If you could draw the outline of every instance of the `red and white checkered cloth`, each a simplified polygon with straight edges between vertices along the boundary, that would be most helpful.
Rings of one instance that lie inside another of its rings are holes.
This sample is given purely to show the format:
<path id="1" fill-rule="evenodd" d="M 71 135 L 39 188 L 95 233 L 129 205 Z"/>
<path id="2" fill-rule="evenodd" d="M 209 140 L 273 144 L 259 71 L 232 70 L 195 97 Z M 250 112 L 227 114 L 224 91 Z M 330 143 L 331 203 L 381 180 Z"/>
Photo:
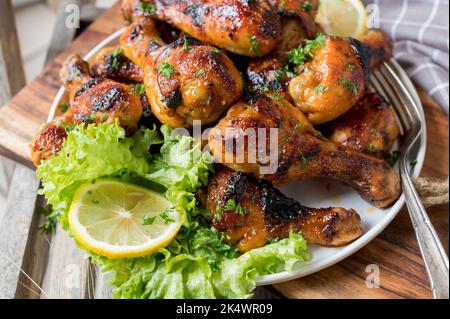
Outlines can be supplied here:
<path id="1" fill-rule="evenodd" d="M 378 6 L 380 15 L 380 27 L 391 36 L 395 43 L 395 57 L 405 69 L 413 81 L 417 84 L 439 103 L 448 115 L 449 109 L 449 0 L 364 0 L 366 5 L 372 4 Z"/>

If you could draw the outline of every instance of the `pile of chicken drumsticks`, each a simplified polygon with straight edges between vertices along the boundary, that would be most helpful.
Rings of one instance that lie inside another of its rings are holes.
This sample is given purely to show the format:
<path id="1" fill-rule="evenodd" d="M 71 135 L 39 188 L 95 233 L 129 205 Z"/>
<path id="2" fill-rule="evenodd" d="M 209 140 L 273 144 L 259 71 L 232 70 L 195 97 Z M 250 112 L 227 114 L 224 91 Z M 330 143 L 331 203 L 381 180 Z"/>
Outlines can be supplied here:
<path id="1" fill-rule="evenodd" d="M 140 126 L 149 123 L 161 123 L 176 128 L 190 128 L 197 119 L 203 125 L 212 127 L 208 142 L 211 153 L 221 164 L 216 164 L 207 189 L 199 191 L 198 200 L 211 214 L 209 223 L 227 235 L 227 240 L 244 252 L 264 245 L 273 238 L 284 238 L 294 229 L 301 231 L 307 242 L 328 246 L 339 246 L 348 244 L 362 235 L 359 214 L 353 210 L 338 208 L 315 209 L 305 207 L 284 195 L 275 187 L 291 181 L 315 177 L 333 178 L 351 186 L 367 201 L 377 207 L 388 207 L 399 197 L 401 190 L 398 175 L 384 159 L 399 134 L 395 113 L 389 103 L 382 97 L 368 88 L 371 69 L 392 57 L 392 42 L 382 33 L 373 29 L 362 40 L 325 35 L 314 21 L 318 1 L 307 1 L 313 6 L 304 6 L 305 0 L 122 0 L 122 12 L 129 25 L 120 38 L 118 47 L 103 48 L 91 66 L 78 55 L 69 56 L 61 71 L 60 78 L 69 95 L 70 107 L 62 118 L 46 124 L 32 142 L 32 158 L 37 166 L 60 150 L 67 135 L 66 126 L 61 124 L 119 123 L 129 136 Z M 249 129 L 278 129 L 277 149 L 268 150 L 277 153 L 279 164 L 274 174 L 261 174 L 261 162 L 237 161 L 225 162 L 223 158 L 234 158 L 248 152 L 246 148 L 239 150 L 225 147 L 228 138 L 237 141 L 246 137 L 238 133 Z M 247 214 L 223 207 L 231 200 L 239 205 Z M 226 133 L 230 128 L 237 133 L 231 136 Z"/>

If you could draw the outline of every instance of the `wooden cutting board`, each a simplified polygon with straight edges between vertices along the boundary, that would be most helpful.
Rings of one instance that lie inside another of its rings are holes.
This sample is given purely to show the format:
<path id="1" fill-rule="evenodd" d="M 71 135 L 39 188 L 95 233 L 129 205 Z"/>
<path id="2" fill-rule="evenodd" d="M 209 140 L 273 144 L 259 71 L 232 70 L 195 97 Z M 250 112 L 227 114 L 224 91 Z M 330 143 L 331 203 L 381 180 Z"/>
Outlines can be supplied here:
<path id="1" fill-rule="evenodd" d="M 403 209 L 399 215 L 386 230 L 371 243 L 349 258 L 334 266 L 304 278 L 273 286 L 270 290 L 281 297 L 292 298 L 432 298 L 427 276 L 407 211 Z M 46 120 L 53 100 L 60 86 L 58 77 L 62 62 L 71 53 L 85 54 L 103 39 L 124 25 L 119 12 L 119 6 L 115 5 L 96 21 L 70 45 L 68 49 L 45 68 L 39 76 L 22 90 L 10 101 L 0 109 L 0 152 L 31 167 L 28 145 L 39 128 Z M 449 124 L 447 116 L 429 96 L 421 92 L 421 99 L 424 105 L 428 130 L 428 140 L 426 160 L 422 176 L 441 177 L 448 176 Z M 428 209 L 429 214 L 448 252 L 449 206 L 445 205 Z M 368 288 L 365 281 L 372 272 L 375 266 L 379 268 L 380 288 Z"/>

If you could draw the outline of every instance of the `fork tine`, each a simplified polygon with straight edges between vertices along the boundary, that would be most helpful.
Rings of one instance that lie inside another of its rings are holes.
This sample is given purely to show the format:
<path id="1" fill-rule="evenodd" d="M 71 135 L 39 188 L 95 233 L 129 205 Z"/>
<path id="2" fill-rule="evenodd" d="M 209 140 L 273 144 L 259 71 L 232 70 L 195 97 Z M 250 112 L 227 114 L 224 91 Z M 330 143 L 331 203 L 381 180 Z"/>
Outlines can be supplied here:
<path id="1" fill-rule="evenodd" d="M 413 170 L 407 162 L 413 147 L 420 137 L 424 126 L 421 120 L 420 109 L 420 102 L 416 102 L 411 93 L 402 81 L 401 76 L 394 70 L 398 70 L 393 60 L 380 67 L 377 76 L 379 80 L 384 79 L 380 84 L 386 89 L 389 85 L 403 103 L 395 106 L 409 128 L 406 133 L 405 140 L 401 153 L 400 166 L 400 172 L 405 200 L 411 218 L 422 255 L 424 259 L 427 272 L 429 276 L 432 290 L 435 298 L 444 299 L 448 299 L 449 295 L 449 263 L 447 255 L 443 246 L 429 218 L 412 181 L 412 174 Z M 389 89 L 387 93 L 392 93 Z"/>
<path id="2" fill-rule="evenodd" d="M 408 127 L 407 136 L 408 140 L 411 139 L 417 139 L 422 129 L 422 125 L 417 105 L 412 97 L 409 92 L 398 77 L 394 70 L 392 70 L 386 62 L 380 67 L 380 71 L 384 76 L 386 82 L 390 84 L 397 95 L 402 101 L 402 105 L 400 105 L 404 120 Z"/>
<path id="3" fill-rule="evenodd" d="M 405 101 L 406 106 L 405 110 L 409 112 L 408 113 L 412 122 L 420 124 L 420 118 L 421 120 L 420 114 L 419 107 L 409 91 L 405 86 L 403 82 L 399 77 L 397 73 L 394 71 L 392 63 L 388 62 L 383 64 L 382 70 L 387 76 L 387 77 L 393 84 L 402 94 L 401 94 Z M 421 128 L 421 125 L 418 126 Z"/>
<path id="4" fill-rule="evenodd" d="M 409 117 L 405 112 L 405 106 L 401 98 L 396 94 L 396 90 L 394 90 L 388 81 L 386 77 L 381 71 L 382 66 L 381 66 L 373 72 L 373 77 L 376 81 L 378 86 L 381 87 L 387 98 L 392 104 L 397 114 L 398 119 L 401 125 L 403 135 L 406 135 L 406 133 L 410 128 L 410 121 Z"/>
<path id="5" fill-rule="evenodd" d="M 399 112 L 396 109 L 395 103 L 393 102 L 391 98 L 385 91 L 383 87 L 380 83 L 377 77 L 373 74 L 372 73 L 371 80 L 371 84 L 373 88 L 376 92 L 382 96 L 391 104 L 394 109 L 397 123 L 400 129 L 400 135 L 404 135 L 406 131 L 402 120 L 401 120 Z"/>

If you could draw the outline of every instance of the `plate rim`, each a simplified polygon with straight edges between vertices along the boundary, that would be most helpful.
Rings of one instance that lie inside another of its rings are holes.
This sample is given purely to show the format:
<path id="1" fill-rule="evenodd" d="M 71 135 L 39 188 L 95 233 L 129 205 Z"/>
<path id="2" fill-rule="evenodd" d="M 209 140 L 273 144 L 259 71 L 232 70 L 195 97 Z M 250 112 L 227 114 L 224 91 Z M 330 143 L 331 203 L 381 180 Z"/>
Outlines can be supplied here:
<path id="1" fill-rule="evenodd" d="M 388 210 L 383 218 L 373 227 L 362 236 L 352 243 L 344 247 L 337 253 L 329 257 L 319 261 L 310 269 L 305 270 L 301 268 L 290 272 L 283 271 L 272 274 L 261 276 L 256 280 L 256 286 L 270 285 L 293 280 L 313 274 L 338 263 L 352 255 L 367 245 L 381 233 L 392 221 L 398 214 L 405 204 L 405 198 L 403 194 Z M 427 128 L 423 106 L 418 93 L 406 72 L 398 63 L 394 58 L 392 62 L 398 74 L 420 108 L 420 116 L 423 127 L 418 145 L 417 156 L 416 156 L 418 163 L 415 167 L 413 173 L 413 177 L 418 177 L 422 170 L 426 153 L 427 145 Z M 89 60 L 102 49 L 118 39 L 126 28 L 124 27 L 110 35 L 100 42 L 83 57 L 84 60 Z M 61 86 L 56 95 L 51 106 L 47 120 L 48 123 L 54 120 L 58 106 L 65 93 L 65 88 Z"/>

